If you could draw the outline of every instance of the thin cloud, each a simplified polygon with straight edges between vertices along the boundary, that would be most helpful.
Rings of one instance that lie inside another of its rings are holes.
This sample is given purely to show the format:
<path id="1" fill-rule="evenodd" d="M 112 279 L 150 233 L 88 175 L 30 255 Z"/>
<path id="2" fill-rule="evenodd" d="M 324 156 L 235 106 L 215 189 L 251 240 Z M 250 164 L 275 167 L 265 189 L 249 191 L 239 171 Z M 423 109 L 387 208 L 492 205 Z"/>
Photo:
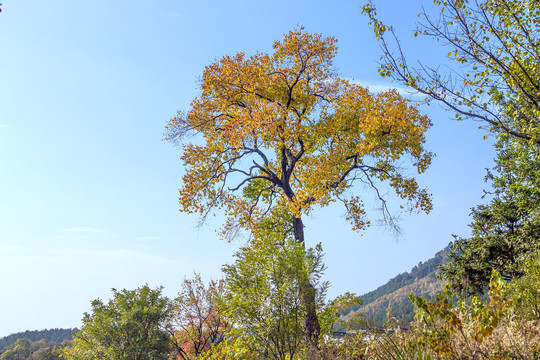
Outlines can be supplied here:
<path id="1" fill-rule="evenodd" d="M 365 87 L 374 92 L 385 92 L 393 89 L 397 91 L 400 95 L 405 96 L 420 97 L 423 95 L 418 92 L 406 87 L 393 85 L 393 84 L 378 82 L 372 82 L 354 79 L 349 77 L 347 80 L 352 83 Z"/>
<path id="2" fill-rule="evenodd" d="M 73 228 L 65 228 L 61 230 L 62 232 L 79 233 L 106 233 L 105 231 L 91 227 L 77 227 Z"/>
<path id="3" fill-rule="evenodd" d="M 44 249 L 37 249 L 33 247 L 28 247 L 8 245 L 0 245 L 0 251 L 4 254 L 8 254 L 16 256 L 20 259 L 24 258 L 34 260 L 41 259 L 41 261 L 48 261 L 51 259 L 66 261 L 76 259 L 80 259 L 76 261 L 91 262 L 109 261 L 112 263 L 117 263 L 123 260 L 126 264 L 135 261 L 135 263 L 154 263 L 171 264 L 176 262 L 164 257 L 126 248 L 120 248 L 104 250 L 100 249 L 95 249 L 83 247 L 60 247 Z"/>
<path id="4" fill-rule="evenodd" d="M 134 238 L 137 240 L 146 241 L 151 241 L 158 240 L 162 239 L 160 237 L 152 236 L 143 236 L 139 237 Z"/>

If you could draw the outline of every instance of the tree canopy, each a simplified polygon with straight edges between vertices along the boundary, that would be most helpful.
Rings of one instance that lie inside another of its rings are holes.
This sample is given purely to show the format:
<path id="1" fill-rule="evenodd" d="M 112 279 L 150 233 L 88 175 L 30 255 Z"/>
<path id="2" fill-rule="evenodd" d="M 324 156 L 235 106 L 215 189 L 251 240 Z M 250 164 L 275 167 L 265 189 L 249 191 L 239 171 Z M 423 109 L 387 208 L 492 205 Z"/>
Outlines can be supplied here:
<path id="1" fill-rule="evenodd" d="M 407 157 L 418 173 L 424 172 L 430 163 L 432 154 L 424 150 L 424 134 L 431 124 L 429 119 L 393 90 L 373 95 L 365 88 L 339 77 L 330 69 L 337 50 L 335 38 L 307 33 L 301 28 L 287 34 L 283 41 L 274 43 L 274 53 L 259 53 L 249 57 L 242 53 L 224 57 L 206 67 L 202 78 L 201 95 L 192 101 L 189 112 L 181 112 L 169 122 L 166 132 L 168 140 L 182 143 L 182 158 L 186 171 L 180 191 L 180 203 L 183 211 L 200 214 L 203 219 L 217 209 L 223 209 L 228 217 L 224 234 L 231 235 L 239 229 L 255 230 L 261 219 L 271 213 L 273 208 L 286 208 L 296 219 L 311 212 L 314 206 L 325 206 L 337 200 L 343 201 L 354 230 L 361 230 L 369 225 L 361 198 L 347 193 L 356 181 L 361 181 L 374 188 L 382 203 L 383 216 L 390 217 L 386 202 L 376 189 L 376 181 L 386 181 L 400 197 L 409 201 L 411 208 L 430 211 L 431 203 L 427 192 L 419 187 L 414 177 L 406 177 L 400 166 Z M 189 135 L 199 135 L 192 143 L 186 141 Z"/>
<path id="2" fill-rule="evenodd" d="M 245 344 L 252 352 L 262 354 L 271 359 L 282 360 L 293 358 L 303 347 L 303 320 L 307 311 L 302 292 L 306 277 L 317 290 L 316 307 L 319 313 L 323 304 L 327 283 L 320 280 L 325 268 L 322 259 L 322 246 L 305 250 L 303 246 L 290 237 L 278 242 L 271 236 L 264 236 L 249 246 L 241 248 L 235 255 L 235 263 L 222 267 L 225 278 L 226 290 L 222 306 L 228 317 L 243 331 L 246 338 Z"/>
<path id="3" fill-rule="evenodd" d="M 540 168 L 540 147 L 534 143 L 517 142 L 507 136 L 503 136 L 496 144 L 497 156 L 495 168 L 488 173 L 487 179 L 492 183 L 493 189 L 488 195 L 493 196 L 489 203 L 477 206 L 472 209 L 473 220 L 471 224 L 472 234 L 471 238 L 457 238 L 451 246 L 450 261 L 442 266 L 442 276 L 459 291 L 463 290 L 467 293 L 482 294 L 487 287 L 493 269 L 497 270 L 505 280 L 509 280 L 523 275 L 523 265 L 535 255 L 540 248 L 540 221 L 538 210 L 540 199 L 538 183 Z"/>
<path id="4" fill-rule="evenodd" d="M 138 289 L 117 291 L 113 288 L 113 298 L 106 304 L 99 299 L 92 301 L 92 312 L 84 314 L 82 321 L 83 325 L 80 332 L 74 334 L 73 347 L 65 349 L 64 358 L 72 360 L 97 360 L 142 359 L 157 360 L 169 358 L 169 333 L 167 326 L 170 310 L 169 300 L 161 295 L 162 288 L 151 289 L 146 285 Z"/>
<path id="5" fill-rule="evenodd" d="M 538 26 L 540 22 L 540 4 L 534 0 L 486 0 L 480 1 L 458 0 L 434 0 L 438 15 L 432 16 L 423 10 L 414 36 L 426 36 L 441 42 L 449 50 L 448 57 L 460 65 L 447 71 L 443 68 L 422 63 L 417 67 L 411 66 L 400 45 L 394 27 L 385 25 L 377 16 L 376 7 L 370 2 L 362 8 L 374 26 L 376 38 L 381 41 L 383 52 L 380 72 L 382 76 L 388 76 L 426 95 L 428 100 L 434 100 L 455 111 L 457 119 L 470 118 L 484 121 L 488 129 L 496 132 L 509 134 L 514 138 L 540 144 L 540 49 Z M 515 104 L 513 113 L 508 116 L 500 101 L 492 101 L 493 96 L 503 96 L 507 102 Z"/>
<path id="6" fill-rule="evenodd" d="M 224 281 L 210 281 L 206 287 L 200 275 L 196 273 L 192 279 L 185 278 L 177 297 L 174 300 L 171 321 L 174 331 L 171 339 L 175 355 L 178 359 L 185 360 L 196 359 L 216 345 L 222 342 L 227 334 L 231 329 L 231 323 L 224 318 L 222 309 L 218 308 L 218 300 L 224 295 Z"/>

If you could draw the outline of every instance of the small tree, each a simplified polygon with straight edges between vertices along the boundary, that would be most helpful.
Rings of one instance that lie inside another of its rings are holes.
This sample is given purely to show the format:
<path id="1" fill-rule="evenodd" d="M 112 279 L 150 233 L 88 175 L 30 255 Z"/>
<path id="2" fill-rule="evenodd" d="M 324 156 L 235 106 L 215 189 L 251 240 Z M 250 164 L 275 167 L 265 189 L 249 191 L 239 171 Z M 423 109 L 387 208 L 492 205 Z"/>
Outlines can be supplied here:
<path id="1" fill-rule="evenodd" d="M 382 217 L 392 223 L 392 217 L 386 202 L 376 186 L 378 182 L 385 182 L 394 189 L 399 197 L 408 201 L 410 208 L 429 212 L 431 205 L 428 193 L 419 187 L 414 177 L 405 176 L 402 170 L 408 159 L 418 173 L 424 172 L 430 164 L 432 154 L 423 150 L 424 134 L 431 123 L 395 91 L 372 95 L 366 89 L 337 76 L 330 68 L 337 49 L 335 39 L 305 33 L 302 28 L 286 35 L 282 42 L 275 42 L 273 54 L 260 53 L 247 58 L 243 53 L 225 57 L 206 67 L 202 78 L 201 95 L 192 101 L 189 112 L 181 112 L 167 125 L 167 138 L 174 142 L 185 142 L 190 135 L 199 135 L 196 142 L 182 144 L 182 158 L 186 171 L 180 193 L 182 211 L 200 214 L 202 220 L 219 208 L 224 210 L 227 220 L 223 233 L 225 237 L 232 237 L 241 229 L 257 232 L 262 219 L 284 212 L 289 213 L 295 240 L 303 246 L 305 238 L 302 217 L 318 206 L 324 207 L 338 200 L 342 201 L 354 229 L 360 231 L 369 226 L 361 198 L 352 194 L 354 183 L 361 182 L 372 188 L 381 203 Z M 302 292 L 305 305 L 304 331 L 308 342 L 316 343 L 320 330 L 315 308 L 315 294 L 312 284 L 305 283 Z"/>
<path id="2" fill-rule="evenodd" d="M 72 360 L 118 360 L 122 359 L 139 360 L 167 360 L 170 351 L 168 325 L 171 307 L 168 298 L 161 296 L 162 288 L 151 289 L 146 285 L 133 291 L 124 290 L 118 291 L 113 289 L 113 297 L 106 305 L 99 299 L 92 301 L 92 312 L 84 314 L 82 321 L 83 325 L 81 331 L 74 335 L 73 347 L 65 349 L 64 358 Z"/>
<path id="3" fill-rule="evenodd" d="M 172 340 L 176 356 L 181 359 L 186 360 L 195 358 L 207 351 L 214 345 L 216 345 L 223 341 L 226 333 L 230 330 L 231 326 L 229 322 L 223 317 L 221 309 L 217 305 L 217 301 L 223 296 L 224 288 L 224 284 L 223 280 L 217 281 L 211 281 L 206 287 L 199 274 L 196 274 L 192 279 L 184 279 L 180 292 L 173 302 L 174 309 L 172 313 L 172 324 L 174 328 L 174 332 L 172 336 Z"/>
<path id="4" fill-rule="evenodd" d="M 223 266 L 227 289 L 222 306 L 228 316 L 239 329 L 240 336 L 245 337 L 245 342 L 251 352 L 262 354 L 269 358 L 279 360 L 291 359 L 303 348 L 303 320 L 307 310 L 302 299 L 302 286 L 306 278 L 316 287 L 318 297 L 316 301 L 317 310 L 321 307 L 327 285 L 319 280 L 324 270 L 321 246 L 306 250 L 292 238 L 277 241 L 272 237 L 264 237 L 253 242 L 250 246 L 244 247 L 235 254 L 236 261 L 232 264 Z"/>

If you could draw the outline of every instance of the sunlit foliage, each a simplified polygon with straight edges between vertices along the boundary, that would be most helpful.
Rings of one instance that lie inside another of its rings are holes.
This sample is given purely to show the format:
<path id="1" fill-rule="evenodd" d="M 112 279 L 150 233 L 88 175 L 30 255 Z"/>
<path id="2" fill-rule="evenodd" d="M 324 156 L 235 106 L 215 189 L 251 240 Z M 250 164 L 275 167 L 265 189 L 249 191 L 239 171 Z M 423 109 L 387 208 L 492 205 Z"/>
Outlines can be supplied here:
<path id="1" fill-rule="evenodd" d="M 203 354 L 224 340 L 232 326 L 223 316 L 222 311 L 218 306 L 218 302 L 224 293 L 224 281 L 210 281 L 206 286 L 198 273 L 191 279 L 185 278 L 178 295 L 174 300 L 171 322 L 174 330 L 171 340 L 174 349 L 173 353 L 175 358 L 183 360 L 194 359 Z"/>
<path id="2" fill-rule="evenodd" d="M 428 100 L 434 100 L 454 111 L 458 119 L 470 118 L 484 121 L 487 128 L 497 133 L 508 134 L 516 139 L 540 143 L 540 40 L 538 30 L 540 22 L 540 3 L 535 0 L 486 0 L 480 1 L 458 0 L 434 0 L 437 16 L 424 11 L 419 15 L 421 19 L 413 36 L 426 36 L 436 40 L 448 48 L 448 57 L 458 65 L 449 71 L 436 64 L 431 66 L 423 62 L 417 67 L 411 66 L 400 45 L 394 28 L 385 24 L 378 18 L 374 4 L 370 2 L 363 7 L 363 12 L 367 14 L 383 50 L 380 74 L 384 77 L 390 77 L 426 95 Z M 510 117 L 501 111 L 500 102 L 491 99 L 502 95 L 506 101 L 516 104 Z"/>
<path id="3" fill-rule="evenodd" d="M 322 249 L 319 244 L 315 249 L 304 250 L 303 246 L 291 238 L 276 242 L 273 237 L 267 237 L 254 242 L 250 245 L 239 250 L 235 255 L 235 263 L 223 267 L 226 289 L 222 305 L 227 316 L 240 331 L 238 336 L 244 337 L 243 342 L 250 352 L 264 354 L 265 358 L 280 360 L 292 358 L 302 350 L 304 343 L 303 323 L 307 309 L 302 297 L 302 291 L 307 278 L 316 290 L 316 306 L 319 311 L 322 307 L 327 284 L 319 280 L 325 269 L 322 259 Z"/>
<path id="4" fill-rule="evenodd" d="M 169 358 L 169 332 L 167 327 L 170 310 L 169 300 L 161 295 L 162 288 L 151 289 L 146 285 L 138 289 L 117 291 L 113 288 L 113 297 L 108 303 L 104 303 L 99 299 L 92 301 L 92 311 L 83 315 L 81 332 L 74 334 L 73 347 L 65 349 L 64 358 L 71 360 L 110 360 L 131 359 L 164 360 Z"/>
<path id="5" fill-rule="evenodd" d="M 427 192 L 419 187 L 414 177 L 407 177 L 401 167 L 407 158 L 418 173 L 424 172 L 430 163 L 432 154 L 424 150 L 424 134 L 431 124 L 429 119 L 393 90 L 378 94 L 370 94 L 367 89 L 337 76 L 332 70 L 332 62 L 337 50 L 335 39 L 307 33 L 301 28 L 285 35 L 283 41 L 274 43 L 274 53 L 260 53 L 250 56 L 240 53 L 222 58 L 207 66 L 202 77 L 201 94 L 191 102 L 190 111 L 178 113 L 167 126 L 167 139 L 182 144 L 182 158 L 186 171 L 180 191 L 180 203 L 183 211 L 200 214 L 203 218 L 221 208 L 228 217 L 223 235 L 234 235 L 239 228 L 251 230 L 276 207 L 287 208 L 295 219 L 310 213 L 315 206 L 326 206 L 341 199 L 347 211 L 347 218 L 356 230 L 363 230 L 371 223 L 366 217 L 362 197 L 353 195 L 350 190 L 355 182 L 361 181 L 374 189 L 382 202 L 383 216 L 391 218 L 385 200 L 376 190 L 377 181 L 385 182 L 414 209 L 430 211 L 431 203 Z M 189 135 L 198 135 L 189 143 Z"/>

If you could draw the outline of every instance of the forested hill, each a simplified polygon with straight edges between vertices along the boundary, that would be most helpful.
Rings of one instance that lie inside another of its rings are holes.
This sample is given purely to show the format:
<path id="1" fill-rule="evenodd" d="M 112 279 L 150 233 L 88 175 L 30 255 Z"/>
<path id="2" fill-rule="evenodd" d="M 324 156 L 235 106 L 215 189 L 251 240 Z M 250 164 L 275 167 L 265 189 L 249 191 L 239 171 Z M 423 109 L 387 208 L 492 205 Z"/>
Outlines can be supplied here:
<path id="1" fill-rule="evenodd" d="M 423 263 L 421 262 L 409 272 L 405 272 L 398 275 L 390 280 L 385 284 L 374 290 L 361 296 L 361 297 L 365 306 L 366 305 L 385 295 L 389 294 L 399 289 L 412 284 L 416 281 L 434 274 L 440 264 L 446 262 L 446 256 L 449 251 L 449 245 L 442 250 L 435 254 L 435 256 Z"/>
<path id="2" fill-rule="evenodd" d="M 422 296 L 430 298 L 442 290 L 443 282 L 435 277 L 439 265 L 447 261 L 447 255 L 449 251 L 449 246 L 447 246 L 432 258 L 423 263 L 421 262 L 410 271 L 402 273 L 391 279 L 387 283 L 372 291 L 361 296 L 363 302 L 362 306 L 350 310 L 355 311 L 359 311 L 365 315 L 365 319 L 370 323 L 378 326 L 382 326 L 386 320 L 386 312 L 388 307 L 392 308 L 391 314 L 399 320 L 407 322 L 411 321 L 414 316 L 414 308 L 408 297 L 411 292 L 418 296 Z"/>
<path id="3" fill-rule="evenodd" d="M 28 331 L 16 333 L 7 336 L 0 339 L 0 354 L 10 345 L 14 344 L 19 338 L 23 338 L 31 341 L 32 342 L 38 341 L 44 339 L 48 342 L 56 343 L 60 343 L 65 340 L 71 340 L 73 331 L 74 332 L 79 330 L 75 328 L 71 329 L 60 329 L 38 330 Z"/>

